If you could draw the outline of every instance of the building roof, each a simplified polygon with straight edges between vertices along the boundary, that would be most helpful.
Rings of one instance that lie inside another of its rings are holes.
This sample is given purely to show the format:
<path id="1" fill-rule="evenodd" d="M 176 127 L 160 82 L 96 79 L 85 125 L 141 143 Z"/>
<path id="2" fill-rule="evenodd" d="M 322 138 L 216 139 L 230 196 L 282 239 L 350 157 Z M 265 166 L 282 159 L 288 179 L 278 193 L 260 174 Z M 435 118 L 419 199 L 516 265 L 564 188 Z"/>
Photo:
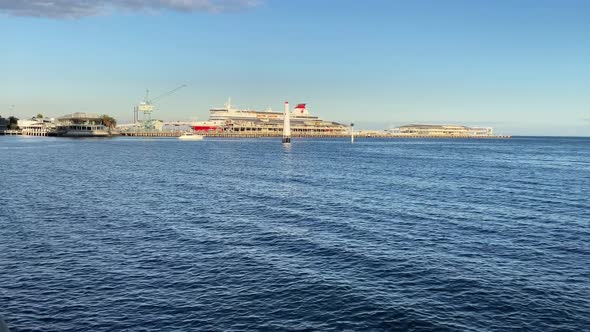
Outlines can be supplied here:
<path id="1" fill-rule="evenodd" d="M 490 129 L 487 127 L 473 127 L 458 125 L 440 125 L 420 124 L 411 124 L 407 125 L 404 125 L 399 127 L 399 129 L 441 129 L 439 130 L 446 129 L 458 129 L 471 130 L 486 129 Z"/>
<path id="2" fill-rule="evenodd" d="M 80 119 L 95 120 L 102 118 L 98 115 L 90 113 L 78 112 L 75 113 L 66 115 L 65 115 L 57 119 L 60 120 Z"/>
<path id="3" fill-rule="evenodd" d="M 470 127 L 465 126 L 455 125 L 440 125 L 420 124 L 408 124 L 410 125 L 406 125 L 399 127 L 402 128 L 412 127 L 414 128 L 433 129 L 455 128 L 464 128 L 468 129 Z"/>

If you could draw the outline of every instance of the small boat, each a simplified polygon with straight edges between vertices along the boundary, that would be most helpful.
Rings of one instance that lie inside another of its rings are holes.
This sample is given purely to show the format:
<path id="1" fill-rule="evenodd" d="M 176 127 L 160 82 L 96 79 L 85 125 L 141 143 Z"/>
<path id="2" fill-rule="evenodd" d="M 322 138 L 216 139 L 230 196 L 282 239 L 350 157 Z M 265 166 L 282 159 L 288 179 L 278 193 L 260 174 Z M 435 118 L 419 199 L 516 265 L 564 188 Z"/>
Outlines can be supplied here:
<path id="1" fill-rule="evenodd" d="M 180 140 L 191 140 L 189 141 L 198 140 L 203 140 L 203 136 L 202 135 L 198 135 L 194 133 L 190 132 L 185 132 L 179 137 L 177 138 Z"/>

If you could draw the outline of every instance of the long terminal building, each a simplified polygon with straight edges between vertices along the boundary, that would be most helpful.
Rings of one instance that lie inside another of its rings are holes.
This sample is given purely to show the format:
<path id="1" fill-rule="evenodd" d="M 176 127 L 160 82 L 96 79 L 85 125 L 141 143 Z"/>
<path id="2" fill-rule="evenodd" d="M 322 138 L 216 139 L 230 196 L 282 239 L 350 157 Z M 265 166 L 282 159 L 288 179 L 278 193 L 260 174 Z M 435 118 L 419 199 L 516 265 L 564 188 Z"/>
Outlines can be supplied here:
<path id="1" fill-rule="evenodd" d="M 440 125 L 418 124 L 411 124 L 409 125 L 405 125 L 391 130 L 391 133 L 399 135 L 416 136 L 448 137 L 489 137 L 493 136 L 493 129 L 488 127 L 472 127 L 457 125 Z"/>

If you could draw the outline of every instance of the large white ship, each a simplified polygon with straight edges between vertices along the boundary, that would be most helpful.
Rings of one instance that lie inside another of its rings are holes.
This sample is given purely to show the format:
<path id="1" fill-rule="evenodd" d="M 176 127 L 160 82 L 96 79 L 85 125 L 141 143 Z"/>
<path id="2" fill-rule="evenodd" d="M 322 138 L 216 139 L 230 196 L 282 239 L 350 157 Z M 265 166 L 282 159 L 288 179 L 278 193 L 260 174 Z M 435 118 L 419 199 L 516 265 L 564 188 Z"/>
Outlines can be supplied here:
<path id="1" fill-rule="evenodd" d="M 210 113 L 209 120 L 195 123 L 191 126 L 196 132 L 224 133 L 281 134 L 283 127 L 283 113 L 270 110 L 260 111 L 246 109 L 244 110 L 233 108 L 230 99 L 223 107 L 210 109 Z M 333 135 L 346 134 L 350 129 L 346 126 L 339 123 L 323 120 L 316 116 L 312 116 L 307 108 L 306 104 L 298 104 L 291 112 L 290 116 L 291 126 L 291 130 L 294 136 Z"/>

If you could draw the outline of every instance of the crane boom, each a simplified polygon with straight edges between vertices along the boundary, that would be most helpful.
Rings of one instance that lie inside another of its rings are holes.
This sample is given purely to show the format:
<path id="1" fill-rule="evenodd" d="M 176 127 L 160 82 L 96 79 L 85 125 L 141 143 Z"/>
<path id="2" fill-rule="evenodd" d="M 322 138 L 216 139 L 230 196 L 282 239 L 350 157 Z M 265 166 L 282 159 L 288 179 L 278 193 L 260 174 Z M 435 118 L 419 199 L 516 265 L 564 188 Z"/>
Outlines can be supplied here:
<path id="1" fill-rule="evenodd" d="M 148 103 L 152 103 L 157 100 L 165 97 L 172 94 L 181 89 L 187 86 L 186 84 L 182 84 L 174 89 L 169 91 L 154 98 L 148 101 L 150 102 Z M 147 98 L 147 95 L 146 96 Z"/>

